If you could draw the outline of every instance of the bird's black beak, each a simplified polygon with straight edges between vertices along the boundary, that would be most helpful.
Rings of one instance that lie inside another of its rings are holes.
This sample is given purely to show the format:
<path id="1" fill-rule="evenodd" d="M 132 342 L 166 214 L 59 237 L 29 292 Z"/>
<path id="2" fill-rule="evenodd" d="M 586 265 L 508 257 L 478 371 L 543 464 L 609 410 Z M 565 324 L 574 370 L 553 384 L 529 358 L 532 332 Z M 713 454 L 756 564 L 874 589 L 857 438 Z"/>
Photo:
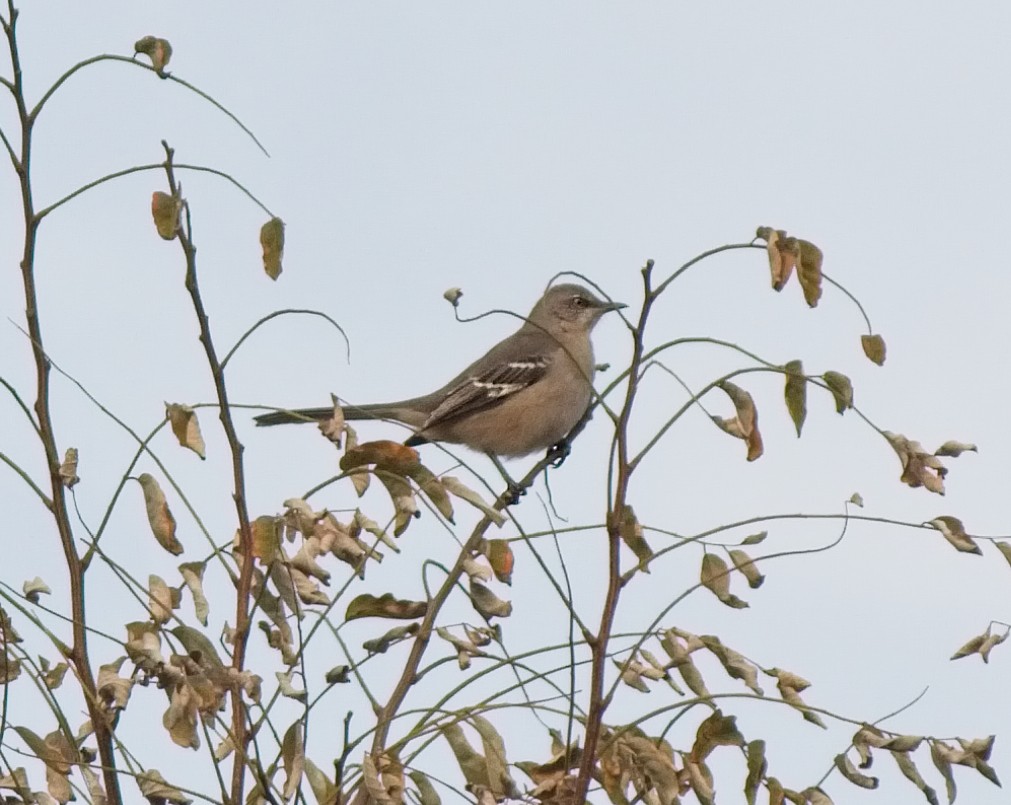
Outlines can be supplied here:
<path id="1" fill-rule="evenodd" d="M 604 312 L 608 312 L 623 309 L 629 307 L 624 303 L 612 301 L 607 301 L 609 302 L 604 302 L 600 305 L 600 309 Z"/>

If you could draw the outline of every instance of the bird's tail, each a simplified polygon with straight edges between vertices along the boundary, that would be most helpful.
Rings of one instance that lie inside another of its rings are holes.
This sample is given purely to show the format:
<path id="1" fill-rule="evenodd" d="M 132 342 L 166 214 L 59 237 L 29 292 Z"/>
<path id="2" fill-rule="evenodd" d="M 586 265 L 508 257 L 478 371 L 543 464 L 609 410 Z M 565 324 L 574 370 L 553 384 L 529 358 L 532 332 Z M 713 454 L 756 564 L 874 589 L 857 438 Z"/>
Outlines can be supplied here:
<path id="1" fill-rule="evenodd" d="M 254 420 L 258 426 L 271 426 L 283 424 L 295 424 L 325 420 L 331 417 L 333 413 L 333 406 L 326 407 L 303 409 L 274 411 L 256 416 Z"/>
<path id="2" fill-rule="evenodd" d="M 358 406 L 343 406 L 342 410 L 347 420 L 381 420 L 392 419 L 410 424 L 420 416 L 409 409 L 404 411 L 401 403 L 393 404 L 369 404 Z M 271 426 L 283 424 L 301 424 L 326 420 L 333 415 L 333 406 L 325 407 L 274 411 L 256 416 L 254 420 L 258 426 Z"/>

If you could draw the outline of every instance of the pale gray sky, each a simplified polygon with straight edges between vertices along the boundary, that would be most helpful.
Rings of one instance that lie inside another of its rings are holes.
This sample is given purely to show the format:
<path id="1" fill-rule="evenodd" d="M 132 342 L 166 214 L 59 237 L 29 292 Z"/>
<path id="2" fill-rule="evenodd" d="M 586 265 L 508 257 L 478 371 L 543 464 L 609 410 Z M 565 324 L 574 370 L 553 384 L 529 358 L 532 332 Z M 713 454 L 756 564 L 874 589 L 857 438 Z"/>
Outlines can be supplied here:
<path id="1" fill-rule="evenodd" d="M 176 49 L 169 71 L 215 96 L 251 127 L 272 154 L 269 160 L 220 113 L 178 86 L 121 64 L 101 64 L 72 78 L 39 119 L 34 169 L 40 207 L 103 173 L 161 159 L 160 138 L 175 146 L 178 160 L 228 170 L 288 223 L 285 272 L 276 285 L 262 275 L 256 232 L 265 215 L 231 187 L 201 174 L 181 177 L 193 211 L 204 295 L 222 352 L 257 318 L 280 307 L 321 307 L 340 322 L 352 341 L 350 365 L 339 336 L 317 319 L 282 319 L 255 335 L 230 366 L 232 399 L 245 403 L 318 406 L 332 391 L 356 402 L 428 391 L 515 326 L 503 316 L 457 325 L 441 293 L 462 286 L 464 316 L 498 306 L 525 312 L 555 271 L 580 271 L 634 307 L 640 296 L 639 267 L 651 257 L 661 278 L 705 248 L 751 239 L 757 225 L 773 225 L 819 244 L 827 273 L 859 297 L 889 348 L 885 368 L 873 367 L 860 353 L 861 316 L 834 288 L 808 311 L 795 284 L 773 294 L 763 253 L 737 252 L 708 261 L 679 280 L 656 310 L 650 341 L 705 334 L 735 342 L 777 363 L 801 357 L 809 373 L 834 369 L 852 376 L 860 409 L 875 423 L 933 447 L 950 438 L 979 443 L 981 452 L 951 461 L 945 499 L 900 485 L 898 460 L 880 436 L 812 390 L 804 437 L 795 439 L 775 376 L 748 381 L 761 413 L 767 455 L 746 465 L 742 445 L 714 429 L 700 412 L 683 418 L 647 463 L 631 499 L 643 522 L 684 533 L 767 512 L 836 512 L 853 491 L 862 492 L 867 514 L 918 522 L 944 514 L 961 516 L 971 534 L 1011 533 L 1005 494 L 1011 435 L 1006 418 L 1009 264 L 1005 233 L 1011 216 L 1011 8 L 1004 2 L 928 3 L 512 3 L 214 5 L 51 2 L 25 5 L 20 23 L 24 77 L 34 98 L 71 63 L 99 52 L 127 54 L 145 33 L 167 37 Z M 993 619 L 1009 620 L 1011 570 L 988 543 L 982 558 L 960 555 L 933 532 L 856 524 L 832 552 L 768 562 L 765 587 L 744 593 L 752 608 L 734 613 L 700 592 L 663 622 L 720 638 L 758 662 L 789 668 L 814 682 L 805 700 L 851 717 L 875 719 L 931 688 L 891 729 L 938 736 L 999 734 L 992 764 L 1006 778 L 1011 767 L 1004 646 L 986 667 L 976 657 L 950 664 L 949 654 Z M 213 395 L 185 295 L 178 247 L 158 240 L 150 220 L 149 196 L 164 180 L 153 172 L 101 187 L 44 222 L 37 264 L 48 348 L 54 360 L 138 431 L 147 433 L 161 416 L 162 401 L 207 402 Z M 79 505 L 90 526 L 98 522 L 133 450 L 132 442 L 58 377 L 53 389 L 61 443 L 81 450 Z M 256 431 L 243 419 L 253 514 L 266 513 L 334 471 L 333 454 L 311 428 Z M 729 702 L 748 738 L 767 737 L 772 772 L 797 789 L 814 783 L 848 742 L 850 727 L 821 732 L 788 713 Z M 60 577 L 53 531 L 17 478 L 0 471 L 0 491 L 22 550 L 5 552 L 3 580 Z M 220 539 L 234 528 L 223 441 L 205 412 L 210 458 L 203 465 L 162 438 L 158 447 Z M 598 420 L 552 480 L 555 503 L 572 524 L 601 520 L 606 432 Z M 521 547 L 507 636 L 521 648 L 532 622 L 562 639 L 567 622 L 530 556 Z M 175 572 L 147 535 L 138 489 L 128 487 L 103 544 L 138 575 Z M 404 555 L 389 561 L 361 589 L 420 595 L 417 569 L 422 553 L 450 562 L 453 544 L 428 520 L 407 531 Z M 1 315 L 22 324 L 17 188 L 9 169 L 0 185 Z M 596 623 L 606 564 L 604 539 L 597 533 L 563 537 L 583 613 Z M 688 548 L 667 558 L 628 600 L 654 609 L 697 577 L 699 553 Z M 741 363 L 716 348 L 684 347 L 665 361 L 695 388 Z M 865 793 L 833 775 L 825 786 L 838 803 L 922 801 L 881 756 L 882 791 Z M 675 382 L 658 374 L 645 386 L 636 435 L 649 434 L 685 397 Z M 828 543 L 835 524 L 774 525 L 757 555 Z M 0 326 L 0 374 L 29 393 L 32 369 L 22 333 Z M 36 473 L 38 452 L 8 399 L 1 448 Z M 628 335 L 615 319 L 597 329 L 598 359 L 620 366 L 628 355 Z M 956 770 L 961 803 L 1001 803 L 1001 792 L 967 769 Z M 539 757 L 548 747 L 542 731 L 531 731 L 509 751 L 511 760 Z M 198 556 L 205 548 L 180 503 L 170 495 L 184 543 Z M 146 759 L 169 774 L 190 758 L 181 748 Z M 544 528 L 543 510 L 532 495 L 518 511 L 528 528 Z M 737 802 L 739 771 L 730 763 L 720 802 Z M 618 698 L 641 710 L 667 702 L 659 692 Z M 386 628 L 369 623 L 349 637 L 353 644 Z M 924 756 L 920 769 L 940 791 L 944 786 Z M 424 454 L 438 471 L 450 463 L 433 449 Z M 4 101 L 0 125 L 12 131 L 12 106 Z M 727 415 L 727 401 L 713 396 L 706 409 Z M 231 613 L 223 607 L 211 613 L 215 631 Z M 114 646 L 98 642 L 99 661 L 115 657 Z M 393 436 L 377 425 L 367 437 Z M 326 506 L 354 505 L 337 495 Z"/>

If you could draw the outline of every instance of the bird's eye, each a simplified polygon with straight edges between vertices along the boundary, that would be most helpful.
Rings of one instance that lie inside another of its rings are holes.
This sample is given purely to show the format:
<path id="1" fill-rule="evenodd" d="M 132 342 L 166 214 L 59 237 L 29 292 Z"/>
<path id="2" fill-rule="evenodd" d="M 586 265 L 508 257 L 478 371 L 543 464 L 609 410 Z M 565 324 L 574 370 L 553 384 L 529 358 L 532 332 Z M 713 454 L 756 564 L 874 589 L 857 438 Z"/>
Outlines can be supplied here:
<path id="1" fill-rule="evenodd" d="M 585 297 L 579 296 L 574 296 L 572 300 L 573 305 L 580 308 L 587 307 L 589 303 Z"/>

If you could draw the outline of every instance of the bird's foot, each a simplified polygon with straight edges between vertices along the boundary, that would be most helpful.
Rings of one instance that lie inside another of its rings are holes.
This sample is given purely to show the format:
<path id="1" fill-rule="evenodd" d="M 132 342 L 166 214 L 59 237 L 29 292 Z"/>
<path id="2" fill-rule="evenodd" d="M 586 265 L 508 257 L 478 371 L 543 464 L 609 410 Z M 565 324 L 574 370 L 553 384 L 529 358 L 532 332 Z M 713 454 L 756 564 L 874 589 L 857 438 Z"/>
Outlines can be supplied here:
<path id="1" fill-rule="evenodd" d="M 561 466 L 569 455 L 571 451 L 571 443 L 566 439 L 562 440 L 548 449 L 546 456 L 550 461 L 552 467 L 557 468 Z"/>
<path id="2" fill-rule="evenodd" d="M 510 479 L 506 489 L 503 493 L 502 498 L 505 504 L 509 506 L 516 505 L 520 502 L 521 498 L 527 494 L 527 489 Z"/>

